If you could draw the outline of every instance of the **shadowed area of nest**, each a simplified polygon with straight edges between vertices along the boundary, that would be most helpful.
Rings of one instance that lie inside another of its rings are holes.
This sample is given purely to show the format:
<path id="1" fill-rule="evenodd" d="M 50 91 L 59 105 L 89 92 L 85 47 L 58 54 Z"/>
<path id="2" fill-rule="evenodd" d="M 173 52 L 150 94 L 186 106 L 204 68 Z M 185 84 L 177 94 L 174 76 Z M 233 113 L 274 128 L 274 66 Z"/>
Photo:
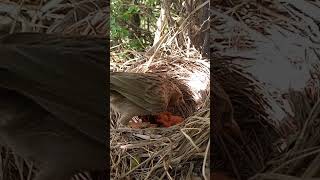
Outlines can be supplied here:
<path id="1" fill-rule="evenodd" d="M 231 63 L 230 57 L 224 57 L 216 56 L 216 61 L 211 64 L 215 77 L 212 91 L 214 104 L 214 112 L 213 117 L 218 119 L 214 122 L 215 129 L 221 129 L 228 122 L 235 120 L 241 129 L 240 137 L 231 136 L 234 134 L 233 128 L 223 128 L 227 130 L 223 137 L 218 133 L 214 133 L 214 143 L 213 152 L 210 158 L 214 159 L 212 171 L 222 171 L 231 172 L 232 176 L 238 179 L 247 179 L 264 166 L 264 160 L 272 154 L 274 150 L 272 143 L 279 135 L 272 123 L 272 121 L 268 118 L 265 110 L 269 105 L 262 95 L 260 89 L 259 82 L 250 75 L 243 71 L 242 67 Z"/>
<path id="2" fill-rule="evenodd" d="M 234 116 L 234 112 L 232 104 L 228 94 L 226 93 L 220 83 L 216 81 L 213 82 L 213 87 L 211 90 L 211 94 L 213 95 L 214 107 L 214 119 L 213 128 L 214 126 L 213 132 L 216 133 L 220 135 L 226 133 L 230 135 L 232 135 L 236 137 L 240 137 L 241 134 L 240 129 L 237 122 L 235 121 Z"/>

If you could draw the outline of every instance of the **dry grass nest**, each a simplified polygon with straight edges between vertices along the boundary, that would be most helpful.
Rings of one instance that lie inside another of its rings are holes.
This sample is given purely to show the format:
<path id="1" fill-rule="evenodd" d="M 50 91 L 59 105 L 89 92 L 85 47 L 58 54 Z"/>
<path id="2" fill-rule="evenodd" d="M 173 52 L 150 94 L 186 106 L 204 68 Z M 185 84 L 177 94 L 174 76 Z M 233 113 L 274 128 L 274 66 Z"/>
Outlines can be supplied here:
<path id="1" fill-rule="evenodd" d="M 88 35 L 105 36 L 109 34 L 109 12 L 109 0 L 83 0 L 79 1 L 59 0 L 54 1 L 44 0 L 9 0 L 0 1 L 1 6 L 0 11 L 0 17 L 2 20 L 0 23 L 0 32 L 3 33 L 26 32 L 37 32 L 48 33 Z"/>
<path id="2" fill-rule="evenodd" d="M 190 49 L 182 51 L 173 50 L 169 53 L 164 53 L 160 56 L 150 60 L 150 57 L 139 54 L 136 59 L 126 63 L 113 63 L 111 68 L 115 71 L 138 72 L 165 72 L 173 78 L 182 91 L 188 105 L 187 111 L 183 113 L 185 118 L 183 123 L 167 128 L 132 129 L 128 128 L 111 128 L 110 154 L 111 162 L 111 176 L 115 179 L 121 179 L 129 176 L 136 179 L 161 179 L 165 177 L 168 179 L 186 179 L 186 177 L 198 176 L 199 177 L 204 176 L 209 167 L 208 161 L 209 156 L 210 118 L 209 79 L 209 64 L 208 60 L 204 59 L 196 49 Z M 202 89 L 196 86 L 198 85 L 202 86 Z"/>
<path id="3" fill-rule="evenodd" d="M 263 168 L 268 158 L 278 153 L 278 149 L 273 143 L 280 138 L 280 133 L 277 126 L 272 119 L 269 118 L 266 109 L 270 107 L 264 96 L 261 83 L 250 74 L 243 70 L 242 66 L 233 63 L 234 57 L 215 55 L 215 61 L 210 64 L 214 75 L 214 80 L 219 82 L 229 96 L 234 110 L 234 118 L 238 123 L 242 132 L 241 139 L 236 139 L 226 134 L 222 136 L 213 132 L 213 152 L 211 155 L 212 163 L 212 171 L 222 171 L 238 179 L 247 179 L 252 176 Z"/>
<path id="4" fill-rule="evenodd" d="M 314 37 L 320 38 L 317 20 L 313 17 L 319 6 L 318 2 L 308 0 L 279 2 L 267 0 L 263 1 L 255 1 L 251 0 L 243 1 L 210 1 L 215 5 L 211 7 L 211 40 L 210 44 L 211 56 L 214 60 L 211 66 L 215 72 L 216 79 L 221 82 L 224 88 L 230 96 L 235 110 L 235 118 L 239 123 L 243 133 L 243 138 L 239 141 L 226 137 L 222 138 L 216 137 L 213 141 L 215 145 L 213 157 L 213 169 L 226 171 L 238 179 L 271 180 L 282 180 L 319 179 L 320 174 L 319 161 L 320 153 L 319 120 L 320 105 L 319 94 L 319 48 L 318 41 L 313 41 Z M 265 86 L 256 80 L 252 76 L 245 72 L 246 67 L 239 64 L 245 64 L 249 66 L 257 61 L 285 60 L 296 64 L 301 56 L 313 57 L 305 61 L 315 60 L 315 65 L 309 84 L 302 91 L 290 90 L 285 101 L 289 101 L 293 114 L 288 113 L 286 119 L 277 122 L 268 116 L 266 109 L 271 108 L 263 98 L 271 96 L 263 94 Z M 306 53 L 291 54 L 293 51 L 309 49 Z M 272 52 L 284 52 L 276 55 L 272 57 Z M 271 50 L 264 53 L 267 48 Z M 306 10 L 311 8 L 316 11 Z M 288 48 L 292 51 L 285 52 Z M 304 41 L 293 41 L 297 39 Z M 317 27 L 315 31 L 312 27 Z"/>
<path id="5" fill-rule="evenodd" d="M 198 22 L 196 18 L 191 15 L 183 19 L 179 24 L 180 26 L 165 33 L 161 36 L 161 40 L 146 52 L 142 53 L 130 51 L 131 56 L 130 60 L 124 61 L 119 57 L 119 53 L 125 51 L 121 49 L 111 51 L 111 62 L 110 67 L 111 71 L 140 72 L 162 72 L 168 74 L 181 90 L 188 105 L 185 112 L 183 112 L 184 120 L 182 123 L 166 128 L 152 128 L 142 129 L 120 128 L 116 127 L 114 122 L 116 118 L 115 115 L 111 117 L 110 142 L 111 176 L 114 179 L 188 179 L 192 178 L 205 179 L 209 179 L 210 135 L 210 81 L 209 60 L 201 55 L 200 51 L 192 45 L 192 41 L 187 33 L 194 25 L 203 23 L 202 21 Z M 193 5 L 200 7 L 191 14 L 198 13 L 199 9 L 204 10 L 204 5 L 208 5 L 208 1 L 200 5 L 196 3 Z M 199 34 L 204 29 L 200 28 L 194 34 Z M 199 40 L 194 36 L 193 38 Z"/>
<path id="6" fill-rule="evenodd" d="M 186 1 L 187 10 L 180 11 L 180 20 L 166 32 L 160 31 L 156 33 L 160 34 L 158 43 L 156 43 L 148 50 L 142 53 L 119 48 L 120 46 L 111 49 L 111 58 L 110 67 L 111 71 L 140 72 L 162 72 L 172 77 L 172 80 L 176 83 L 183 93 L 187 105 L 181 113 L 184 118 L 184 122 L 168 128 L 151 128 L 143 129 L 117 128 L 114 124 L 116 116 L 112 116 L 110 135 L 111 178 L 116 179 L 189 179 L 191 178 L 209 179 L 210 119 L 210 87 L 209 83 L 210 77 L 209 64 L 209 60 L 202 55 L 201 48 L 199 44 L 203 45 L 203 40 L 208 29 L 208 16 L 198 16 L 207 13 L 207 10 L 209 1 L 197 1 L 190 4 Z M 124 61 L 120 58 L 119 54 L 124 51 L 129 52 L 130 56 L 129 60 Z M 175 5 L 181 6 L 180 2 Z M 159 30 L 165 28 L 159 27 Z"/>

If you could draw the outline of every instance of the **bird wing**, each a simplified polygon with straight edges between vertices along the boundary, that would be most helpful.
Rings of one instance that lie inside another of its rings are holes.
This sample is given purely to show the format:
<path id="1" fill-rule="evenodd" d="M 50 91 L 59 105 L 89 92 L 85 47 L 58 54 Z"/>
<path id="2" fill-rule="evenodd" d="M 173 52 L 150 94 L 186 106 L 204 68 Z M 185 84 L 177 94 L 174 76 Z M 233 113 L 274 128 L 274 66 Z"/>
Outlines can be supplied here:
<path id="1" fill-rule="evenodd" d="M 144 74 L 137 73 L 117 72 L 113 72 L 110 76 L 110 84 L 111 94 L 113 90 L 114 91 L 120 94 L 136 105 L 150 112 L 161 112 L 165 110 L 167 105 L 165 95 L 163 89 L 164 88 L 162 83 L 158 76 L 156 75 L 149 74 L 147 79 Z"/>
<path id="2" fill-rule="evenodd" d="M 107 80 L 106 59 L 106 54 L 108 47 L 108 41 L 104 38 L 90 38 L 84 37 L 80 38 L 68 37 L 63 37 L 55 35 L 32 33 L 23 33 L 5 36 L 0 41 L 0 87 L 11 89 L 30 98 L 40 105 L 45 109 L 68 124 L 90 137 L 105 144 L 106 135 L 105 131 L 107 116 L 107 108 L 105 102 L 107 94 L 105 89 Z"/>

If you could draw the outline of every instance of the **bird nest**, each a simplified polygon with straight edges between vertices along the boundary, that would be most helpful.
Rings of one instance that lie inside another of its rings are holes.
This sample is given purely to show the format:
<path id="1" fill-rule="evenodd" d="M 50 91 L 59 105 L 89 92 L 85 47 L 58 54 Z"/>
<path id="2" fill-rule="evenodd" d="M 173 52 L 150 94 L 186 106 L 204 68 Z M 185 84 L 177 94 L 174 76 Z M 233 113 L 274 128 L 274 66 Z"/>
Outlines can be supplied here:
<path id="1" fill-rule="evenodd" d="M 128 61 L 122 62 L 118 57 L 116 53 L 111 53 L 111 62 L 110 67 L 111 71 L 130 72 L 139 72 L 164 73 L 171 77 L 173 81 L 179 88 L 182 92 L 187 105 L 182 115 L 185 119 L 182 123 L 166 128 L 153 128 L 139 129 L 123 128 L 117 127 L 115 122 L 117 117 L 111 113 L 110 146 L 111 170 L 111 177 L 115 179 L 121 179 L 125 177 L 130 177 L 136 179 L 185 179 L 193 177 L 208 177 L 209 161 L 210 112 L 209 83 L 210 77 L 209 64 L 209 60 L 203 57 L 197 49 L 185 44 L 188 37 L 180 33 L 185 39 L 182 40 L 183 48 L 175 43 L 171 43 L 170 38 L 158 45 L 158 48 L 151 48 L 147 53 L 131 52 L 135 57 Z M 166 35 L 170 36 L 176 32 L 172 32 Z"/>
<path id="2" fill-rule="evenodd" d="M 166 128 L 158 128 L 136 129 L 116 127 L 115 122 L 111 123 L 110 136 L 111 177 L 115 179 L 120 179 L 130 176 L 136 179 L 163 178 L 166 176 L 170 179 L 184 179 L 189 176 L 204 176 L 205 171 L 208 167 L 210 127 L 210 110 L 209 89 L 209 63 L 207 59 L 202 58 L 200 53 L 195 49 L 191 49 L 183 51 L 174 51 L 169 54 L 163 54 L 156 58 L 151 58 L 137 53 L 138 58 L 129 63 L 113 63 L 110 68 L 114 71 L 137 72 L 164 72 L 173 78 L 183 93 L 188 109 L 182 114 L 185 118 L 182 123 Z M 116 121 L 116 116 L 112 116 L 112 121 Z"/>
<path id="3" fill-rule="evenodd" d="M 230 136 L 219 136 L 219 134 L 213 133 L 213 144 L 214 144 L 212 156 L 213 162 L 213 172 L 224 172 L 240 179 L 247 179 L 263 168 L 265 164 L 266 159 L 277 152 L 277 149 L 274 143 L 279 137 L 278 128 L 273 120 L 269 118 L 266 110 L 270 107 L 262 91 L 261 83 L 250 74 L 246 72 L 242 66 L 232 63 L 236 58 L 228 56 L 220 56 L 216 54 L 215 57 L 215 61 L 211 63 L 211 66 L 215 81 L 219 82 L 230 98 L 234 111 L 234 117 L 241 129 L 241 139 L 236 139 Z M 218 177 L 218 175 L 214 173 L 214 177 Z M 240 59 L 242 57 L 236 57 Z"/>
<path id="4" fill-rule="evenodd" d="M 164 73 L 169 76 L 182 92 L 186 106 L 181 114 L 184 118 L 183 122 L 170 127 L 137 129 L 118 127 L 115 122 L 118 117 L 111 112 L 110 147 L 111 171 L 110 171 L 112 179 L 125 179 L 125 177 L 131 177 L 127 179 L 188 179 L 193 178 L 208 179 L 209 167 L 210 127 L 210 92 L 209 84 L 210 76 L 209 65 L 209 60 L 203 56 L 200 47 L 195 44 L 201 44 L 205 34 L 205 30 L 207 23 L 203 23 L 208 17 L 198 15 L 207 12 L 208 1 L 197 1 L 183 15 L 181 13 L 182 20 L 176 23 L 179 27 L 169 27 L 169 31 L 158 33 L 162 34 L 158 42 L 153 45 L 149 50 L 144 53 L 125 50 L 130 53 L 131 58 L 124 62 L 119 55 L 124 49 L 112 49 L 111 54 L 110 70 L 115 72 L 158 73 Z M 205 18 L 203 19 L 196 19 L 198 17 Z"/>
<path id="5" fill-rule="evenodd" d="M 246 65 L 250 66 L 257 62 L 264 63 L 270 60 L 275 66 L 286 67 L 275 63 L 289 61 L 288 66 L 292 64 L 306 65 L 306 61 L 298 62 L 300 57 L 313 56 L 313 52 L 300 52 L 301 44 L 309 44 L 305 49 L 312 49 L 316 55 L 307 61 L 319 64 L 319 48 L 313 48 L 314 44 L 311 37 L 319 36 L 319 32 L 305 29 L 304 27 L 311 27 L 317 24 L 312 17 L 314 13 L 306 9 L 311 8 L 320 8 L 310 1 L 305 1 L 282 3 L 274 1 L 235 1 L 230 2 L 226 1 L 216 1 L 210 10 L 212 18 L 211 25 L 211 49 L 212 57 L 221 62 L 213 67 L 217 75 L 230 97 L 235 110 L 235 116 L 242 130 L 244 142 L 227 139 L 214 141 L 218 151 L 214 156 L 214 165 L 215 169 L 226 171 L 238 179 L 311 179 L 319 176 L 319 96 L 318 67 L 314 70 L 316 76 L 315 81 L 301 92 L 291 90 L 287 99 L 271 104 L 274 111 L 277 107 L 277 103 L 283 103 L 289 99 L 292 111 L 285 119 L 276 117 L 272 111 L 266 116 L 267 103 L 261 98 L 264 92 L 270 92 L 267 85 L 258 82 L 243 71 Z M 279 57 L 271 55 L 271 51 L 261 52 L 269 48 L 274 50 L 284 52 Z M 268 74 L 271 78 L 275 73 L 272 68 Z M 295 39 L 304 39 L 305 41 L 294 42 Z M 236 66 L 235 63 L 242 64 L 244 67 Z M 268 72 L 268 68 L 263 67 L 264 72 Z M 282 51 L 290 48 L 290 52 Z M 269 40 L 271 45 L 267 48 Z M 270 134 L 270 130 L 276 132 Z M 282 91 L 277 93 L 283 95 Z M 278 150 L 276 145 L 280 145 Z"/>
<path id="6" fill-rule="evenodd" d="M 279 155 L 269 159 L 267 163 L 268 166 L 261 172 L 252 177 L 251 180 L 276 179 L 295 179 L 299 180 L 306 179 L 317 179 L 319 176 L 319 168 L 318 164 L 320 155 L 319 143 L 320 145 L 319 126 L 320 103 L 319 94 L 319 78 L 317 77 L 316 79 L 312 80 L 310 84 L 301 91 L 290 89 L 287 97 L 294 114 L 290 116 L 290 120 L 294 125 L 295 132 L 292 133 L 282 141 L 283 145 L 283 151 Z"/>
<path id="7" fill-rule="evenodd" d="M 109 32 L 109 19 L 105 17 L 109 17 L 109 1 L 99 0 L 91 0 L 75 1 L 63 0 L 59 1 L 39 0 L 25 0 L 23 1 L 19 0 L 5 1 L 0 2 L 1 6 L 0 11 L 0 19 L 2 20 L 0 23 L 0 33 L 29 32 L 55 33 L 64 34 L 69 34 L 93 35 L 106 36 Z"/>

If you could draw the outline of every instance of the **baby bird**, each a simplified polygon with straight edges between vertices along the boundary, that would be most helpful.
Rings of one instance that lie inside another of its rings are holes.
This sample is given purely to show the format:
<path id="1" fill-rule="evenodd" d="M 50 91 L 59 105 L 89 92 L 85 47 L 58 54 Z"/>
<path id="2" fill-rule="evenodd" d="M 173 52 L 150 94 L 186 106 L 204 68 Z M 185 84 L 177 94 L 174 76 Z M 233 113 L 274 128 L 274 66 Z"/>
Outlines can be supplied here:
<path id="1" fill-rule="evenodd" d="M 122 125 L 127 125 L 131 119 L 135 116 L 152 115 L 156 115 L 161 112 L 169 111 L 176 107 L 185 104 L 182 93 L 176 85 L 170 81 L 168 76 L 164 74 L 146 73 L 113 72 L 112 72 L 110 76 L 110 100 L 111 108 L 115 111 L 121 114 L 119 121 Z"/>

